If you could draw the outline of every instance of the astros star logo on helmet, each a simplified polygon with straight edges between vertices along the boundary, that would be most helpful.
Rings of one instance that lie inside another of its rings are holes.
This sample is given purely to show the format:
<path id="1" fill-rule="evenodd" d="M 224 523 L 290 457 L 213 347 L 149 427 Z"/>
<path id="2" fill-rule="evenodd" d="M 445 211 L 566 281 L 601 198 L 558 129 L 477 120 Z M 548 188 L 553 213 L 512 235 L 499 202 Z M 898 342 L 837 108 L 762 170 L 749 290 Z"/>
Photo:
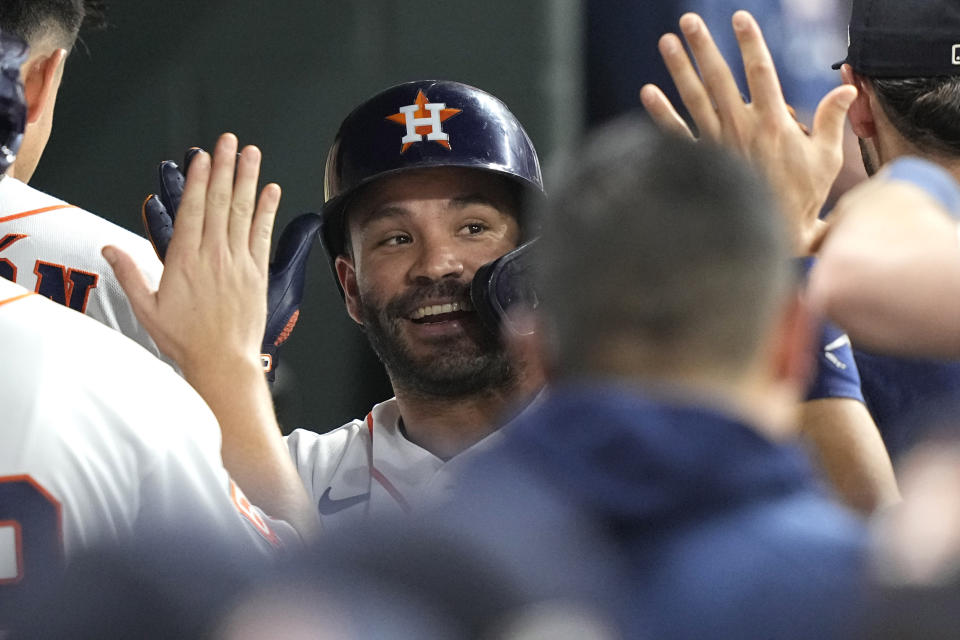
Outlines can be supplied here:
<path id="1" fill-rule="evenodd" d="M 385 118 L 390 121 L 406 127 L 406 135 L 401 139 L 402 145 L 401 154 L 406 152 L 412 144 L 423 141 L 425 135 L 427 140 L 435 142 L 450 150 L 450 135 L 443 131 L 442 123 L 460 113 L 461 109 L 447 108 L 445 103 L 430 103 L 422 90 L 419 90 L 414 104 L 400 107 L 399 112 Z"/>

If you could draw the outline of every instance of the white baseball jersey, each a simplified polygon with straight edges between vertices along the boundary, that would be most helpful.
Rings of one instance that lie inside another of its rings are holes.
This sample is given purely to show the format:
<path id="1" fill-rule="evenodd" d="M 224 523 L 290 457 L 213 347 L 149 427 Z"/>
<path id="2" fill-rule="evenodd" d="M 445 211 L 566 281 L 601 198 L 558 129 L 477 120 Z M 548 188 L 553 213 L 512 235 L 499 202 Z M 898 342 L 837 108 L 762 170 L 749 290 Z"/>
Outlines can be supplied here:
<path id="1" fill-rule="evenodd" d="M 400 428 L 400 416 L 396 398 L 374 406 L 364 420 L 355 420 L 324 435 L 298 428 L 285 439 L 301 478 L 318 509 L 323 526 L 329 530 L 373 516 L 395 513 L 412 513 L 423 505 L 441 499 L 451 487 L 455 475 L 464 462 L 476 452 L 490 446 L 500 435 L 497 431 L 446 462 L 407 439 Z"/>
<path id="2" fill-rule="evenodd" d="M 0 278 L 0 467 L 0 597 L 34 575 L 57 571 L 60 559 L 91 545 L 129 539 L 141 533 L 202 533 L 261 558 L 300 539 L 287 523 L 271 520 L 250 504 L 222 466 L 220 429 L 211 411 L 195 391 L 169 367 L 121 334 Z"/>
<path id="3" fill-rule="evenodd" d="M 0 178 L 0 275 L 63 305 L 84 313 L 131 338 L 159 357 L 159 352 L 152 339 L 136 319 L 131 307 L 111 268 L 100 253 L 104 245 L 112 244 L 125 251 L 135 260 L 151 286 L 156 287 L 163 268 L 149 241 L 100 217 L 37 190 L 10 176 Z"/>

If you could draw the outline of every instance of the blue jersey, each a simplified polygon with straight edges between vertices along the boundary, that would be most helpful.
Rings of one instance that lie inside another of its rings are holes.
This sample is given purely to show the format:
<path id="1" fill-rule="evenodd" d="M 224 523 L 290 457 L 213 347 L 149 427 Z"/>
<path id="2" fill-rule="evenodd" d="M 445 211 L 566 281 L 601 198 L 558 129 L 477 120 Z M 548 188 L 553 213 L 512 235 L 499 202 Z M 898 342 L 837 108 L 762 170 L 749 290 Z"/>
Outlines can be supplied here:
<path id="1" fill-rule="evenodd" d="M 934 430 L 949 428 L 960 404 L 960 362 L 946 362 L 881 355 L 857 349 L 854 353 L 861 374 L 861 385 L 867 406 L 876 423 L 891 456 L 895 461 L 913 445 Z"/>
<path id="2" fill-rule="evenodd" d="M 739 421 L 711 409 L 655 401 L 627 389 L 608 385 L 560 387 L 503 429 L 504 437 L 495 447 L 479 455 L 464 476 L 438 527 L 461 527 L 464 536 L 487 542 L 490 558 L 497 558 L 542 599 L 568 596 L 606 610 L 620 624 L 624 637 L 849 638 L 847 625 L 855 622 L 864 592 L 865 531 L 858 520 L 822 493 L 802 450 L 773 443 Z"/>

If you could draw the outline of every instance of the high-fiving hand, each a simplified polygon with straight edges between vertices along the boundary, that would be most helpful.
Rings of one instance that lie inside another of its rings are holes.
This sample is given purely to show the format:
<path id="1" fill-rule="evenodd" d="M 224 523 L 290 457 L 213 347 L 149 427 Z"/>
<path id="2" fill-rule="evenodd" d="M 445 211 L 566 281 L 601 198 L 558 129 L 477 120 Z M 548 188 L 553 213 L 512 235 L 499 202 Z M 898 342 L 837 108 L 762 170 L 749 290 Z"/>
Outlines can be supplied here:
<path id="1" fill-rule="evenodd" d="M 692 117 L 701 138 L 737 150 L 766 174 L 785 214 L 798 254 L 803 255 L 815 250 L 826 228 L 818 215 L 841 168 L 843 131 L 846 113 L 856 96 L 856 89 L 848 84 L 835 88 L 822 99 L 815 113 L 812 132 L 808 133 L 798 126 L 783 96 L 774 64 L 758 24 L 747 11 L 737 11 L 731 19 L 741 52 L 750 94 L 749 101 L 745 101 L 728 66 L 699 15 L 687 13 L 680 20 L 680 29 L 693 55 L 692 62 L 678 36 L 666 33 L 659 41 L 659 50 L 684 104 Z M 690 128 L 658 87 L 648 84 L 640 90 L 642 104 L 661 129 L 694 139 Z"/>
<path id="2" fill-rule="evenodd" d="M 173 235 L 166 256 L 164 272 L 158 290 L 152 291 L 131 258 L 114 247 L 105 247 L 104 255 L 113 267 L 138 318 L 162 351 L 177 362 L 188 381 L 192 371 L 218 360 L 226 365 L 231 358 L 259 362 L 260 345 L 265 327 L 268 267 L 272 228 L 280 197 L 280 188 L 275 184 L 266 185 L 258 199 L 256 193 L 261 157 L 257 147 L 248 146 L 237 156 L 238 140 L 233 134 L 225 134 L 218 140 L 212 159 L 207 153 L 200 152 L 190 165 Z"/>

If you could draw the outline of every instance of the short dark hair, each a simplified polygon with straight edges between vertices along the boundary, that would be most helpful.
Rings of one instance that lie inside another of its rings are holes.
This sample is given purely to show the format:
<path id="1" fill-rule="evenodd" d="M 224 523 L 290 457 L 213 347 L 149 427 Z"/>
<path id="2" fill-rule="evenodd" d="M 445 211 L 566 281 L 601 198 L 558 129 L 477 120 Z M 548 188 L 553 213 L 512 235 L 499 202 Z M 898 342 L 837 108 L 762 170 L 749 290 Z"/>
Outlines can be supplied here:
<path id="1" fill-rule="evenodd" d="M 72 47 L 82 26 L 93 28 L 105 27 L 106 3 L 102 0 L 3 0 L 0 4 L 0 29 L 17 36 L 30 44 L 49 34 L 56 38 L 58 44 L 68 49 Z"/>
<path id="2" fill-rule="evenodd" d="M 869 78 L 884 112 L 901 135 L 921 151 L 939 155 L 960 156 L 960 76 L 932 76 L 904 78 Z"/>
<path id="3" fill-rule="evenodd" d="M 565 159 L 566 169 L 553 176 L 553 186 L 540 219 L 542 231 L 536 271 L 547 333 L 561 376 L 619 373 L 598 360 L 620 345 L 630 345 L 655 375 L 660 366 L 743 372 L 765 336 L 792 283 L 786 228 L 765 184 L 744 162 L 721 149 L 668 137 L 633 116 L 602 128 Z"/>

